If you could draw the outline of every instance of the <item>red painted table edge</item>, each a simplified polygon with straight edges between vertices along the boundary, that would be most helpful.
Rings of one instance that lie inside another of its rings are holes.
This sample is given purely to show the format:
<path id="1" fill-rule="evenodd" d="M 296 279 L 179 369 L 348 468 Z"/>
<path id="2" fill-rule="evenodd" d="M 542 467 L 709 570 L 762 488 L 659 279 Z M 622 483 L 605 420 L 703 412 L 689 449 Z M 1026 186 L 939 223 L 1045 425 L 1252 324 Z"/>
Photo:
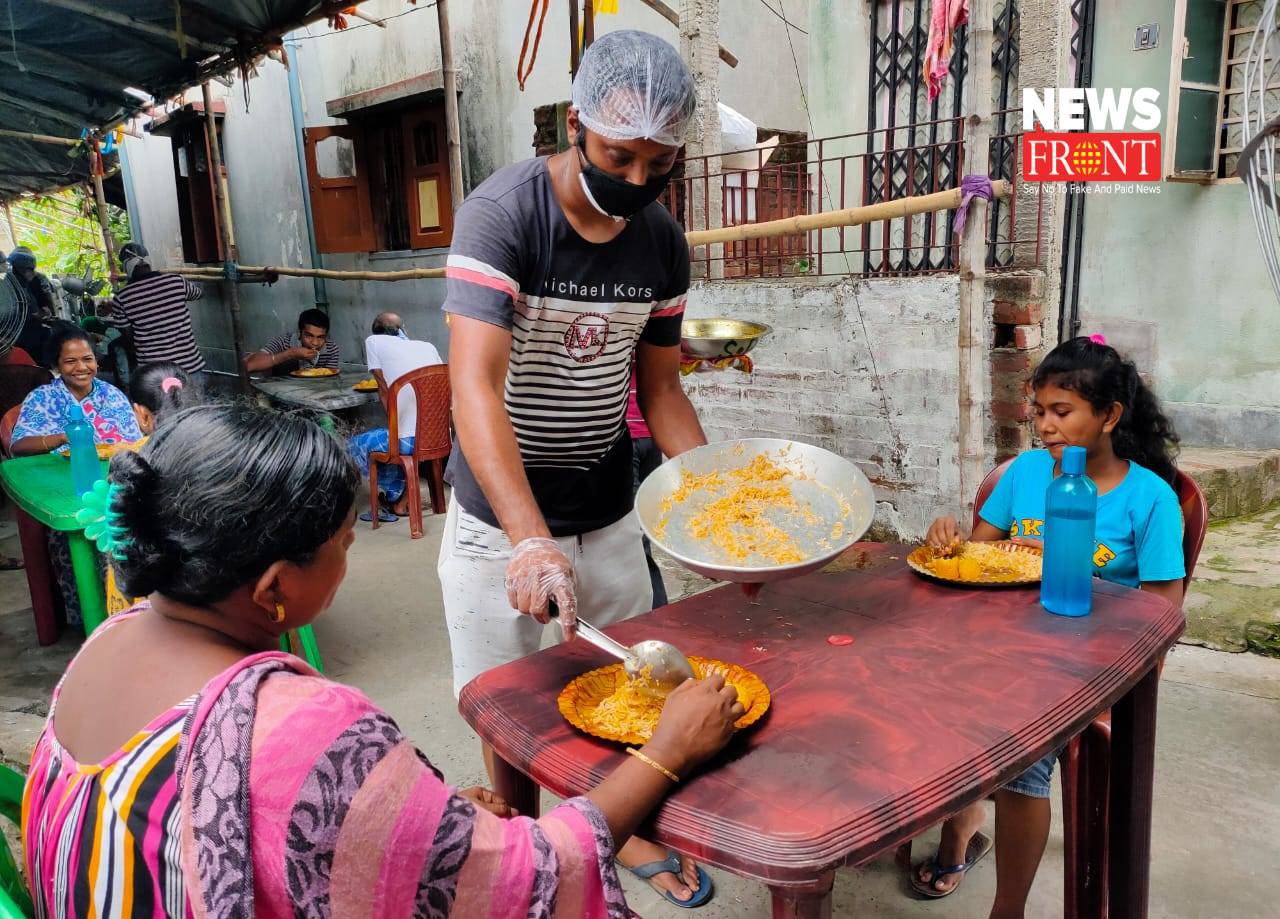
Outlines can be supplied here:
<path id="1" fill-rule="evenodd" d="M 844 834 L 833 834 L 804 845 L 793 839 L 758 847 L 756 855 L 742 849 L 732 854 L 690 850 L 682 843 L 694 833 L 682 829 L 682 825 L 706 827 L 721 822 L 716 816 L 680 814 L 678 789 L 655 812 L 640 831 L 647 838 L 697 857 L 704 862 L 775 887 L 808 887 L 820 876 L 839 867 L 865 864 L 1002 787 L 1042 757 L 1063 747 L 1102 713 L 1112 708 L 1147 677 L 1182 634 L 1186 621 L 1181 609 L 1148 593 L 1147 598 L 1167 607 L 1125 657 L 1088 694 L 1097 700 L 1057 730 L 1008 739 L 1008 744 L 1028 751 L 992 773 L 990 779 L 972 787 L 967 793 L 949 798 L 939 797 L 926 808 L 917 803 L 905 810 L 915 817 L 887 833 L 854 827 Z M 546 749 L 535 749 L 500 711 L 491 726 L 500 729 L 487 738 L 477 724 L 491 712 L 478 684 L 482 677 L 463 688 L 458 709 L 468 723 L 504 762 L 545 790 L 564 799 L 586 793 L 606 777 L 607 772 L 585 771 L 579 777 L 569 769 L 553 770 L 545 767 L 549 760 Z M 726 834 L 741 846 L 744 841 L 732 821 L 724 820 L 716 835 Z M 903 798 L 888 799 L 874 813 L 899 810 Z M 948 784 L 941 774 L 916 795 L 932 787 L 937 794 Z M 738 585 L 725 585 L 717 590 L 736 590 Z M 1000 756 L 998 747 L 989 752 L 993 758 Z M 1133 669 L 1120 666 L 1131 660 Z M 531 768 L 535 755 L 541 759 Z"/>

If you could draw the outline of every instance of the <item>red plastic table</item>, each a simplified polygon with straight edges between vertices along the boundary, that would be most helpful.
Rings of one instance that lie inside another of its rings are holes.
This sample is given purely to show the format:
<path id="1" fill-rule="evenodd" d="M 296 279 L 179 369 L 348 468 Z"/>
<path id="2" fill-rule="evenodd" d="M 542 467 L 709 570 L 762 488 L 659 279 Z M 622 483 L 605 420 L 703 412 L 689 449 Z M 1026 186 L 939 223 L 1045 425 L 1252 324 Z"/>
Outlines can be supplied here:
<path id="1" fill-rule="evenodd" d="M 753 604 L 733 585 L 685 599 L 607 630 L 625 644 L 649 637 L 674 641 L 685 651 L 741 664 L 757 672 L 772 690 L 772 708 L 763 721 L 741 735 L 701 773 L 680 783 L 642 831 L 664 845 L 770 886 L 776 917 L 829 917 L 834 870 L 865 863 L 1000 787 L 1045 754 L 1058 749 L 1107 707 L 1113 708 L 1108 869 L 1112 919 L 1146 916 L 1158 662 L 1184 629 L 1183 613 L 1158 597 L 1098 581 L 1092 615 L 1076 620 L 1043 612 L 1035 590 L 966 590 L 926 582 L 904 566 L 906 547 L 860 544 L 823 572 L 767 586 Z M 537 813 L 536 784 L 564 798 L 589 791 L 626 758 L 623 747 L 580 734 L 563 720 L 554 701 L 569 679 L 606 661 L 600 651 L 576 641 L 488 671 L 464 688 L 459 706 L 464 717 L 500 758 L 495 788 L 525 815 Z M 832 634 L 850 634 L 852 645 L 828 644 Z M 1082 885 L 1094 872 L 1080 871 Z"/>

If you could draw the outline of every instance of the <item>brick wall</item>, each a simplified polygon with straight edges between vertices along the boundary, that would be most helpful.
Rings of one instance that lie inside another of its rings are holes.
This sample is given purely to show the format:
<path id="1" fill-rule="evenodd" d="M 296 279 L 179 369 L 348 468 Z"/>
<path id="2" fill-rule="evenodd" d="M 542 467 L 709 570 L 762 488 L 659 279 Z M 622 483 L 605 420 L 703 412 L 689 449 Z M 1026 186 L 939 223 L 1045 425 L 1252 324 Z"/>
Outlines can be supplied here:
<path id="1" fill-rule="evenodd" d="M 1046 353 L 1051 342 L 1044 306 L 1044 276 L 1036 271 L 1023 274 L 1003 274 L 988 278 L 987 289 L 992 298 L 993 344 L 991 352 L 991 423 L 997 461 L 1016 455 L 1032 446 L 1033 435 L 1030 380 L 1034 369 Z"/>
<path id="2" fill-rule="evenodd" d="M 535 130 L 533 144 L 536 156 L 552 155 L 558 151 L 558 118 L 557 111 L 560 106 L 567 106 L 568 103 L 551 103 L 534 108 L 534 124 Z"/>
<path id="3" fill-rule="evenodd" d="M 825 278 L 695 283 L 690 293 L 688 317 L 724 316 L 765 322 L 775 330 L 754 350 L 755 372 L 749 375 L 732 370 L 691 375 L 683 380 L 711 440 L 750 436 L 783 437 L 816 444 L 855 461 L 873 483 L 877 502 L 876 537 L 918 539 L 937 515 L 961 513 L 956 443 L 958 435 L 957 278 L 954 274 L 910 278 L 880 279 Z"/>

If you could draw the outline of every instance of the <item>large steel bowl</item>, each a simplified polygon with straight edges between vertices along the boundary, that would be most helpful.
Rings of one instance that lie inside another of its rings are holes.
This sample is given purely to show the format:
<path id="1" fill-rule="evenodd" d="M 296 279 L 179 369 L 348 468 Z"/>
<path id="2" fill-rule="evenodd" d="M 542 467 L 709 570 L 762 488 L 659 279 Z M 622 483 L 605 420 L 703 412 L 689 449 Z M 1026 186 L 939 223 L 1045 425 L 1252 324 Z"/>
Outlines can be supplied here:
<path id="1" fill-rule="evenodd" d="M 874 517 L 875 503 L 871 485 L 858 466 L 820 447 L 782 439 L 750 438 L 705 445 L 667 461 L 647 477 L 637 493 L 635 505 L 642 528 L 653 543 L 694 572 L 713 579 L 746 583 L 761 583 L 802 575 L 822 568 L 859 540 L 868 529 Z M 712 544 L 692 537 L 680 523 L 679 508 L 675 509 L 662 537 L 655 534 L 661 518 L 663 501 L 680 487 L 683 469 L 698 474 L 740 468 L 761 453 L 768 453 L 772 461 L 794 470 L 807 479 L 793 482 L 793 494 L 807 501 L 822 523 L 807 526 L 796 520 L 775 521 L 793 537 L 801 549 L 813 552 L 804 560 L 793 564 L 758 566 L 733 565 L 720 560 Z M 843 535 L 835 539 L 828 538 L 836 522 L 844 522 Z M 849 507 L 845 513 L 834 496 L 842 497 Z"/>
<path id="2" fill-rule="evenodd" d="M 771 327 L 762 323 L 726 318 L 708 318 L 704 319 L 687 319 L 682 322 L 681 335 L 681 348 L 687 355 L 703 359 L 714 360 L 743 355 L 751 351 L 760 340 L 772 331 Z"/>

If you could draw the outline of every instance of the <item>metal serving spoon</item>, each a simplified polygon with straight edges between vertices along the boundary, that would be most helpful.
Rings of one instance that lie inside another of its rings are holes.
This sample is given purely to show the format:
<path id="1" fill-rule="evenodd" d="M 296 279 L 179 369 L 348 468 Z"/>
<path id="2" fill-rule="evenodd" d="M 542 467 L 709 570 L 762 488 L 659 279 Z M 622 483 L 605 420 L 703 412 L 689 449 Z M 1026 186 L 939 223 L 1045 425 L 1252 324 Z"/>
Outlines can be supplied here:
<path id="1" fill-rule="evenodd" d="M 670 692 L 688 679 L 694 679 L 695 675 L 687 658 L 674 645 L 658 640 L 645 640 L 628 647 L 613 639 L 580 617 L 576 620 L 578 631 L 582 638 L 604 651 L 617 657 L 623 661 L 625 671 L 631 679 L 642 679 L 642 686 L 653 689 L 660 694 Z M 549 613 L 552 619 L 559 617 L 559 611 L 554 600 L 549 600 Z"/>

